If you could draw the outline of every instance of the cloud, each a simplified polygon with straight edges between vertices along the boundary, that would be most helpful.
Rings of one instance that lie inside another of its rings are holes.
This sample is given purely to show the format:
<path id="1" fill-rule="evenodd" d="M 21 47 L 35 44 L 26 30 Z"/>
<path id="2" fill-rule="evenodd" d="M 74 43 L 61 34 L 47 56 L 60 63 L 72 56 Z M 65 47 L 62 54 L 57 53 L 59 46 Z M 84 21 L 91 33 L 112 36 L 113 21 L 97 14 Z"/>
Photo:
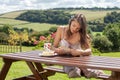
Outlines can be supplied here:
<path id="1" fill-rule="evenodd" d="M 87 7 L 91 7 L 89 8 L 94 7 L 106 7 L 104 8 L 109 7 L 113 7 L 115 6 L 120 7 L 119 4 L 120 6 L 120 0 L 0 0 L 0 5 L 1 5 L 0 9 L 0 13 L 3 13 L 17 10 L 32 9 L 47 9 L 52 8 L 67 7 L 82 7 L 80 6 Z"/>

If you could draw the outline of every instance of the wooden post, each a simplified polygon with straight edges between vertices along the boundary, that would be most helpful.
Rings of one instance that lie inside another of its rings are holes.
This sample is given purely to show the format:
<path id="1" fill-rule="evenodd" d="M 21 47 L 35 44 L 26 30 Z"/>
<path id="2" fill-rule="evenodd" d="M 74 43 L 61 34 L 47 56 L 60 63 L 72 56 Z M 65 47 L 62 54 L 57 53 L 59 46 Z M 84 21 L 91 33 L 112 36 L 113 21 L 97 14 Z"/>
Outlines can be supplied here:
<path id="1" fill-rule="evenodd" d="M 20 52 L 22 52 L 22 39 L 20 37 Z"/>

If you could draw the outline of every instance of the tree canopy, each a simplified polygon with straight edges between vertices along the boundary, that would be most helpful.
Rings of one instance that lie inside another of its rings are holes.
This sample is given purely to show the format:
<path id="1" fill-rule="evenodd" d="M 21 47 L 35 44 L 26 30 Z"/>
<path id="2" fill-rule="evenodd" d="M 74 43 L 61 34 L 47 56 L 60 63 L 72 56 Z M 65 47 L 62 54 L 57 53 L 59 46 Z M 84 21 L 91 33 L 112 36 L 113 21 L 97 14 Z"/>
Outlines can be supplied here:
<path id="1" fill-rule="evenodd" d="M 113 48 L 111 49 L 115 50 L 119 50 L 120 52 L 120 23 L 113 23 L 115 24 L 110 24 L 105 28 L 104 33 L 107 37 L 113 44 Z"/>
<path id="2" fill-rule="evenodd" d="M 33 22 L 47 23 L 58 24 L 67 24 L 71 16 L 71 14 L 63 12 L 64 11 L 54 10 L 31 10 L 29 11 L 28 11 L 22 14 L 16 18 L 16 19 L 28 21 Z"/>
<path id="3" fill-rule="evenodd" d="M 108 13 L 106 17 L 104 17 L 104 21 L 105 23 L 109 23 L 120 22 L 120 13 L 114 12 L 110 12 L 112 13 Z"/>

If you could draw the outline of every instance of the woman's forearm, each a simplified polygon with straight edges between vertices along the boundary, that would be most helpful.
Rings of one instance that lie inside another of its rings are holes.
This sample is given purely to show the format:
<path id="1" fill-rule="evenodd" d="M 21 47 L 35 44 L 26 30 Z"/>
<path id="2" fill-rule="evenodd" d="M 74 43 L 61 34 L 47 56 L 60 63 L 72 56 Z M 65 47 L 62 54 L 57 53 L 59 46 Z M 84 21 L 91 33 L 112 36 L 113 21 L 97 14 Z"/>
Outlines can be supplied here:
<path id="1" fill-rule="evenodd" d="M 56 51 L 54 52 L 60 55 L 65 54 L 70 54 L 70 48 L 66 48 L 60 47 L 59 48 L 55 48 L 52 50 Z"/>
<path id="2" fill-rule="evenodd" d="M 91 55 L 91 49 L 90 48 L 85 50 L 77 49 L 71 49 L 71 54 L 74 56 L 87 56 Z"/>

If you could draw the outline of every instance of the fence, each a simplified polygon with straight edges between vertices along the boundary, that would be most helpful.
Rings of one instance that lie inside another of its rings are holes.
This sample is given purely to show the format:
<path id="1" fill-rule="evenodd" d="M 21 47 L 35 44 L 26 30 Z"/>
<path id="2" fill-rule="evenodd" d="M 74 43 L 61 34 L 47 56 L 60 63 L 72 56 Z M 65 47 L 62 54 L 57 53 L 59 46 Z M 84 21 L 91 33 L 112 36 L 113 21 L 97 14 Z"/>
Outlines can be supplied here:
<path id="1" fill-rule="evenodd" d="M 16 43 L 18 44 L 14 45 L 9 44 L 7 40 L 0 40 L 0 52 L 6 53 L 17 52 L 22 52 L 22 46 L 20 41 Z"/>

